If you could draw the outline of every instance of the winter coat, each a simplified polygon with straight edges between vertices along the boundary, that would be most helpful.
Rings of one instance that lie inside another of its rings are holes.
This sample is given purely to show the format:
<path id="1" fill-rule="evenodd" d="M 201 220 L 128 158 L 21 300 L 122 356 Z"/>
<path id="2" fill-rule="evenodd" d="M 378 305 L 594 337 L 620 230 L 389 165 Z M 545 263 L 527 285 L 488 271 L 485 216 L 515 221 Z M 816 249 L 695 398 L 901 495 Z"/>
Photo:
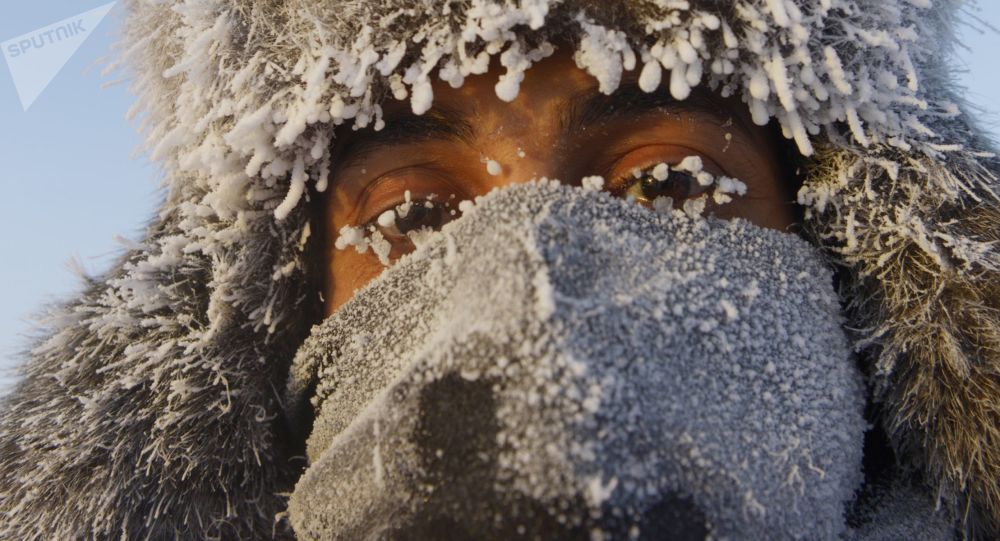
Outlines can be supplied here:
<path id="1" fill-rule="evenodd" d="M 867 493 L 858 498 L 878 499 L 880 485 L 909 482 L 940 503 L 961 533 L 981 540 L 1000 537 L 1000 164 L 952 78 L 954 35 L 966 2 L 959 0 L 642 0 L 615 2 L 568 0 L 473 1 L 127 0 L 119 56 L 130 73 L 148 153 L 163 168 L 165 199 L 139 245 L 50 316 L 47 329 L 23 360 L 23 377 L 0 408 L 0 539 L 266 538 L 292 536 L 278 520 L 303 466 L 297 427 L 286 416 L 281 394 L 290 361 L 312 325 L 322 319 L 310 212 L 329 183 L 333 127 L 348 122 L 360 127 L 381 123 L 380 101 L 405 94 L 417 113 L 427 109 L 431 76 L 458 83 L 500 53 L 511 59 L 501 88 L 515 92 L 519 73 L 531 67 L 530 52 L 547 39 L 574 44 L 581 64 L 610 92 L 624 70 L 641 70 L 682 100 L 695 85 L 742 98 L 756 120 L 775 119 L 782 128 L 804 182 L 798 196 L 807 233 L 838 269 L 840 290 L 870 389 L 871 430 L 866 446 Z"/>

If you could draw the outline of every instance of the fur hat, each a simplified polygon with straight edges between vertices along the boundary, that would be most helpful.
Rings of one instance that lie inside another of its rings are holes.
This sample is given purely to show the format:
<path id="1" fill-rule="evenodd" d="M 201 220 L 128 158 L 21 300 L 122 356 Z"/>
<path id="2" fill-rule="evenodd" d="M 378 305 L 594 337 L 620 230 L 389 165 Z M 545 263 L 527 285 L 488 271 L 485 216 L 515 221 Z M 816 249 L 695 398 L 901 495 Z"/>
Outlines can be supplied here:
<path id="1" fill-rule="evenodd" d="M 596 77 L 603 92 L 614 91 L 624 70 L 641 70 L 640 86 L 684 99 L 695 85 L 742 98 L 759 124 L 775 118 L 797 152 L 803 183 L 799 195 L 807 231 L 842 271 L 841 287 L 872 391 L 873 418 L 887 433 L 900 468 L 912 468 L 930 491 L 955 512 L 957 528 L 984 539 L 1000 536 L 1000 161 L 990 152 L 992 144 L 968 114 L 950 70 L 950 53 L 963 0 L 384 0 L 127 0 L 120 59 L 131 73 L 149 153 L 165 170 L 165 202 L 140 243 L 77 298 L 52 311 L 48 330 L 24 361 L 23 377 L 0 413 L 0 538 L 254 538 L 287 535 L 274 525 L 302 468 L 282 417 L 281 390 L 292 354 L 321 315 L 310 259 L 310 208 L 328 184 L 335 125 L 379 126 L 383 101 L 406 98 L 418 114 L 431 106 L 434 76 L 458 85 L 468 75 L 484 73 L 495 55 L 507 70 L 496 85 L 499 98 L 514 99 L 522 75 L 552 42 L 576 48 L 576 62 Z"/>

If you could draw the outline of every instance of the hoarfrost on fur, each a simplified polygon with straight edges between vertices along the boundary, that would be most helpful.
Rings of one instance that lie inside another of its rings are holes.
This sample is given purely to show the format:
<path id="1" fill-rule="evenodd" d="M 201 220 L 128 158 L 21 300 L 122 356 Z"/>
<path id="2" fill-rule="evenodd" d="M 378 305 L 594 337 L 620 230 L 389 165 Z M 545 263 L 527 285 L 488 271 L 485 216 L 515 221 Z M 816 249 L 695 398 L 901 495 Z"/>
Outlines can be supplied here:
<path id="1" fill-rule="evenodd" d="M 644 91 L 648 93 L 657 90 L 660 86 L 662 78 L 662 68 L 658 60 L 650 60 L 645 63 L 638 82 L 639 87 Z"/>
<path id="2" fill-rule="evenodd" d="M 954 144 L 929 127 L 951 103 L 935 103 L 920 91 L 918 69 L 938 54 L 923 1 L 889 0 L 870 7 L 857 6 L 854 0 L 831 0 L 811 12 L 783 0 L 761 0 L 723 12 L 685 2 L 666 2 L 636 17 L 634 28 L 644 28 L 644 33 L 628 32 L 588 9 L 575 9 L 567 22 L 576 64 L 596 78 L 600 92 L 611 93 L 619 86 L 624 72 L 640 69 L 639 84 L 644 91 L 658 91 L 662 70 L 670 71 L 668 89 L 677 99 L 686 99 L 697 85 L 728 95 L 740 94 L 759 125 L 775 117 L 803 155 L 814 153 L 812 138 L 823 131 L 833 132 L 845 124 L 860 144 L 906 147 L 936 158 L 935 146 Z M 292 14 L 292 22 L 315 30 L 301 54 L 282 66 L 280 60 L 259 55 L 234 68 L 232 89 L 193 85 L 182 86 L 176 103 L 195 104 L 177 116 L 191 125 L 157 126 L 148 139 L 159 160 L 175 152 L 177 169 L 216 178 L 247 177 L 230 185 L 247 190 L 253 177 L 288 188 L 274 213 L 284 218 L 301 199 L 307 179 L 325 186 L 330 156 L 327 128 L 351 121 L 358 127 L 384 124 L 374 89 L 383 84 L 397 100 L 409 98 L 414 113 L 423 114 L 433 105 L 432 77 L 438 77 L 457 87 L 469 76 L 487 72 L 491 57 L 498 57 L 505 71 L 496 83 L 498 97 L 513 101 L 527 69 L 556 50 L 549 40 L 549 18 L 570 8 L 560 0 L 535 0 L 515 4 L 478 0 L 465 7 L 447 6 L 445 18 L 425 17 L 420 11 L 386 8 L 365 13 L 365 23 L 346 33 L 324 8 Z M 183 74 L 203 80 L 217 63 L 202 53 L 213 43 L 228 44 L 233 13 L 190 19 L 183 54 L 167 72 L 173 76 Z M 232 216 L 246 201 L 210 197 L 211 211 Z M 847 36 L 833 43 L 829 35 L 835 27 Z M 160 83 L 144 79 L 142 88 L 154 88 Z M 379 28 L 406 28 L 387 34 Z M 210 180 L 208 190 L 224 189 Z"/>

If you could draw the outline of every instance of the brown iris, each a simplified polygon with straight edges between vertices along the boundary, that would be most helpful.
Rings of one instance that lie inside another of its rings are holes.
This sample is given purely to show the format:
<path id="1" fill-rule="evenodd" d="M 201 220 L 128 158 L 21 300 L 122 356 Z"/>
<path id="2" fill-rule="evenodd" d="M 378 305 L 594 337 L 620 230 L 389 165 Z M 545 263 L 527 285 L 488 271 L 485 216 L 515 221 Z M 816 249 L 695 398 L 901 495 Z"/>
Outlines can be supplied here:
<path id="1" fill-rule="evenodd" d="M 710 186 L 701 185 L 693 174 L 685 171 L 671 170 L 666 178 L 660 179 L 653 175 L 651 170 L 645 170 L 637 177 L 630 177 L 627 184 L 623 182 L 611 189 L 612 194 L 624 197 L 632 197 L 638 203 L 649 206 L 658 198 L 670 198 L 677 202 L 699 196 L 709 190 Z"/>

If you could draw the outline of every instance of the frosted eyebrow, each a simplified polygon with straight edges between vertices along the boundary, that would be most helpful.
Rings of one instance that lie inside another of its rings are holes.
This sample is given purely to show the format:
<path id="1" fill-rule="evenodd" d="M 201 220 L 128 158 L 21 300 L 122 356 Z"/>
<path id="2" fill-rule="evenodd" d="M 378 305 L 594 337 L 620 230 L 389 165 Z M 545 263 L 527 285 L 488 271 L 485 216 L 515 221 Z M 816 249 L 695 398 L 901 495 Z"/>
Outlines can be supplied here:
<path id="1" fill-rule="evenodd" d="M 746 135 L 752 132 L 741 117 L 730 109 L 728 105 L 713 95 L 696 93 L 684 100 L 676 100 L 668 92 L 660 91 L 647 93 L 634 84 L 625 83 L 611 95 L 601 94 L 596 87 L 572 96 L 560 110 L 560 131 L 564 137 L 584 133 L 587 128 L 609 122 L 638 117 L 657 112 L 700 112 L 718 117 L 722 121 L 731 117 Z M 378 149 L 436 140 L 460 141 L 475 147 L 476 130 L 463 113 L 447 106 L 435 104 L 433 108 L 423 115 L 415 115 L 408 111 L 397 116 L 387 115 L 384 129 L 377 131 L 370 128 L 347 135 L 347 142 L 335 150 L 338 170 L 354 164 Z"/>
<path id="2" fill-rule="evenodd" d="M 752 133 L 742 117 L 735 112 L 723 101 L 710 94 L 695 93 L 685 100 L 677 100 L 666 91 L 645 92 L 636 85 L 624 84 L 611 95 L 600 94 L 596 88 L 579 94 L 571 98 L 561 116 L 560 125 L 561 132 L 568 136 L 580 133 L 592 126 L 620 120 L 639 117 L 656 112 L 694 112 L 705 113 L 718 117 L 720 122 L 730 118 L 747 134 Z"/>
<path id="3" fill-rule="evenodd" d="M 345 136 L 346 142 L 335 151 L 337 168 L 341 169 L 359 161 L 376 150 L 387 147 L 404 145 L 436 140 L 449 140 L 462 141 L 472 145 L 475 130 L 462 114 L 448 107 L 438 106 L 422 115 L 415 115 L 407 111 L 397 117 L 387 116 L 384 129 L 377 131 L 370 128 Z"/>

